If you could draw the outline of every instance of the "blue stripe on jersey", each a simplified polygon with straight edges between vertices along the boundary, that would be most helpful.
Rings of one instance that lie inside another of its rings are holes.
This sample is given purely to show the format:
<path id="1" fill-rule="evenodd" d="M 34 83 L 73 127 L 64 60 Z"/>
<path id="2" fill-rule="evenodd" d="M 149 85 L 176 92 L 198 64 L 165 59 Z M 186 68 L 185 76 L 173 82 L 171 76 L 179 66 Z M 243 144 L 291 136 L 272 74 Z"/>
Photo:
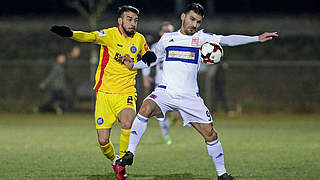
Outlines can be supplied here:
<path id="1" fill-rule="evenodd" d="M 156 87 L 166 89 L 166 86 L 164 85 L 159 85 Z"/>
<path id="2" fill-rule="evenodd" d="M 199 52 L 199 48 L 191 47 L 175 46 L 168 46 L 166 49 L 166 60 L 164 61 L 179 61 L 183 62 L 188 63 L 198 64 Z M 168 57 L 169 53 L 169 51 L 178 51 L 189 52 L 194 53 L 194 58 L 192 59 L 176 58 L 170 58 Z"/>

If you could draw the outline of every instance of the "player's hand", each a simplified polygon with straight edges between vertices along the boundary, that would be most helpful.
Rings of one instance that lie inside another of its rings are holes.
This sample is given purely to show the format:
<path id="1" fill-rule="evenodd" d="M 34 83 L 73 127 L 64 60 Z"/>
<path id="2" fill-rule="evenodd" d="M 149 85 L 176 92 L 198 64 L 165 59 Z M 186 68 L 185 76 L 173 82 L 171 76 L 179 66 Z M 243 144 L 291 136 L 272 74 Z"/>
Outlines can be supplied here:
<path id="1" fill-rule="evenodd" d="M 119 61 L 123 64 L 129 69 L 131 70 L 133 68 L 134 62 L 130 56 L 129 54 L 125 54 L 124 56 L 120 56 L 119 59 Z"/>
<path id="2" fill-rule="evenodd" d="M 66 26 L 59 26 L 55 25 L 51 27 L 50 31 L 51 31 L 63 37 L 72 37 L 73 35 L 73 33 L 70 27 Z"/>
<path id="3" fill-rule="evenodd" d="M 270 33 L 266 32 L 260 35 L 259 36 L 259 42 L 265 42 L 273 39 L 273 37 L 278 37 L 279 36 L 277 32 L 274 32 Z"/>
<path id="4" fill-rule="evenodd" d="M 158 59 L 157 58 L 154 52 L 150 51 L 148 51 L 141 57 L 143 58 L 141 58 L 143 62 L 149 66 L 152 65 L 150 64 L 154 62 Z"/>
<path id="5" fill-rule="evenodd" d="M 149 76 L 145 76 L 144 78 L 143 76 L 143 83 L 145 88 L 150 88 L 152 82 L 153 84 L 154 80 Z"/>

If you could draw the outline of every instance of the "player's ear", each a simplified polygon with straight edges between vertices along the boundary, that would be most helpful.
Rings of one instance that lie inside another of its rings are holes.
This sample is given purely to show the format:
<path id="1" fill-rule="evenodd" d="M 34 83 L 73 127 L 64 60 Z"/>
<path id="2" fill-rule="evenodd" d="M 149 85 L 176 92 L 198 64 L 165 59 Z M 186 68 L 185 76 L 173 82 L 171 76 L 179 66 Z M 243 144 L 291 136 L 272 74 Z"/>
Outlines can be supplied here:
<path id="1" fill-rule="evenodd" d="M 181 21 L 184 21 L 185 17 L 185 13 L 182 13 L 181 16 Z"/>
<path id="2" fill-rule="evenodd" d="M 118 24 L 121 25 L 122 25 L 122 18 L 120 17 L 118 17 Z"/>

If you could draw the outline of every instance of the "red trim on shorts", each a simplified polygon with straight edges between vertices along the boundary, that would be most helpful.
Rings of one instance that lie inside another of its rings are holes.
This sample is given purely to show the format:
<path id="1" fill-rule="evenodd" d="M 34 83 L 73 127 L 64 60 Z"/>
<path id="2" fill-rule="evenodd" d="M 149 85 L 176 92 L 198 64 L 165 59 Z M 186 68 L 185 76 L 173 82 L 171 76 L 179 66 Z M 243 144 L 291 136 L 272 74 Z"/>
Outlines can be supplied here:
<path id="1" fill-rule="evenodd" d="M 100 77 L 98 82 L 95 88 L 93 89 L 96 91 L 98 91 L 102 83 L 102 79 L 104 74 L 104 70 L 108 63 L 110 55 L 109 55 L 107 46 L 103 46 L 104 50 L 101 64 L 101 68 Z"/>

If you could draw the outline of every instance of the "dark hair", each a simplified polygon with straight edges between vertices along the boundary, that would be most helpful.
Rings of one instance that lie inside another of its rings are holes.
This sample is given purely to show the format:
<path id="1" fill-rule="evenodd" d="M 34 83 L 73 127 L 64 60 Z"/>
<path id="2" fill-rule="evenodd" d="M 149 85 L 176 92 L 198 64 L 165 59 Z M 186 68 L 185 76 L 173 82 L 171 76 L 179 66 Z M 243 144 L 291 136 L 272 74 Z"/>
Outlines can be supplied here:
<path id="1" fill-rule="evenodd" d="M 139 15 L 139 10 L 136 8 L 132 6 L 128 5 L 122 5 L 124 6 L 120 6 L 118 9 L 118 17 L 121 17 L 122 16 L 124 12 L 128 12 L 129 11 L 134 13 L 138 15 Z"/>
<path id="2" fill-rule="evenodd" d="M 188 4 L 187 6 L 183 11 L 183 13 L 187 14 L 188 13 L 191 11 L 193 11 L 198 14 L 202 16 L 203 18 L 205 13 L 204 7 L 200 4 L 198 3 L 190 3 L 192 4 Z"/>

